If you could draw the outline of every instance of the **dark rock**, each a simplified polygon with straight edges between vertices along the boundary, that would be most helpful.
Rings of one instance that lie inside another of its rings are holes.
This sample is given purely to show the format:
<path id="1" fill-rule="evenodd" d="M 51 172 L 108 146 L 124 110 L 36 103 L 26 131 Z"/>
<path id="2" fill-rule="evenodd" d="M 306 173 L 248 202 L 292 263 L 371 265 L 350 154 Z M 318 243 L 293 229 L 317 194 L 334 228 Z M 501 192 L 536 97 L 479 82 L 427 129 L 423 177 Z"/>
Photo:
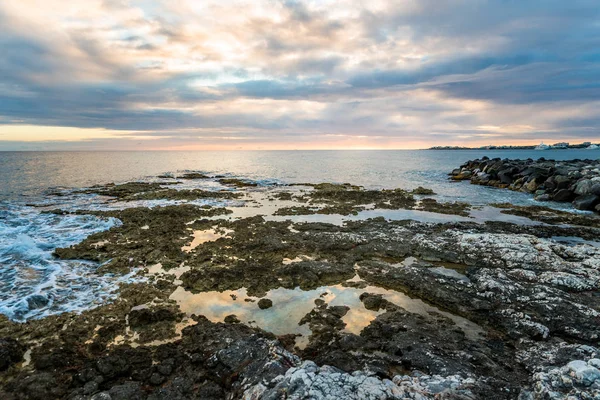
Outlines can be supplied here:
<path id="1" fill-rule="evenodd" d="M 36 294 L 31 296 L 27 298 L 28 308 L 31 309 L 38 309 L 44 307 L 49 304 L 49 300 L 46 296 Z"/>
<path id="2" fill-rule="evenodd" d="M 131 327 L 135 328 L 154 323 L 162 321 L 175 321 L 178 317 L 178 313 L 170 309 L 166 308 L 160 308 L 156 309 L 144 308 L 145 309 L 132 310 L 129 315 L 129 322 Z"/>
<path id="3" fill-rule="evenodd" d="M 585 195 L 577 197 L 573 202 L 574 207 L 580 210 L 594 210 L 595 206 L 600 203 L 600 197 L 592 194 L 588 194 L 590 195 Z"/>
<path id="4" fill-rule="evenodd" d="M 273 303 L 272 300 L 265 298 L 263 298 L 258 301 L 258 307 L 261 309 L 267 309 L 271 307 L 272 307 Z"/>
<path id="5" fill-rule="evenodd" d="M 561 175 L 557 175 L 559 176 L 555 176 L 554 180 L 556 184 L 556 188 L 557 190 L 569 188 L 571 184 L 571 180 L 569 177 Z"/>
<path id="6" fill-rule="evenodd" d="M 511 184 L 513 180 L 513 170 L 511 167 L 510 169 L 506 169 L 501 171 L 497 173 L 498 178 L 502 183 L 507 184 Z"/>
<path id="7" fill-rule="evenodd" d="M 362 293 L 359 298 L 363 303 L 366 309 L 374 311 L 379 311 L 382 307 L 383 309 L 388 301 L 384 300 L 382 295 L 373 294 L 369 293 Z"/>
<path id="8" fill-rule="evenodd" d="M 144 400 L 146 397 L 142 390 L 139 382 L 127 382 L 121 385 L 113 386 L 108 392 L 110 396 L 111 400 Z"/>
<path id="9" fill-rule="evenodd" d="M 569 202 L 573 200 L 576 196 L 573 192 L 567 189 L 561 189 L 553 195 L 553 200 L 559 202 Z"/>
<path id="10" fill-rule="evenodd" d="M 0 340 L 0 371 L 3 371 L 7 369 L 12 365 L 21 361 L 23 357 L 24 351 L 24 347 L 15 340 L 11 338 L 4 338 Z"/>
<path id="11" fill-rule="evenodd" d="M 224 318 L 224 322 L 230 324 L 236 324 L 240 323 L 240 320 L 236 317 L 238 316 L 233 315 L 229 315 Z"/>

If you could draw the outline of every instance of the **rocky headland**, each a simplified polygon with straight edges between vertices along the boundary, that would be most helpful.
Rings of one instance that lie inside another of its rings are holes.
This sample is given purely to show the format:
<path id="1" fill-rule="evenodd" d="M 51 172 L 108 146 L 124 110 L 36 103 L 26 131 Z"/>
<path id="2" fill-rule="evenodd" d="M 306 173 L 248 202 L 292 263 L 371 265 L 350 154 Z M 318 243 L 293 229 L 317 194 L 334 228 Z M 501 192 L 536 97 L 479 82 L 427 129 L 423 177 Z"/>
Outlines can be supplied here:
<path id="1" fill-rule="evenodd" d="M 100 186 L 77 191 L 76 195 L 105 196 L 115 209 L 78 210 L 49 208 L 41 211 L 58 215 L 84 214 L 100 218 L 115 218 L 122 222 L 109 230 L 93 234 L 80 243 L 53 251 L 58 260 L 87 260 L 98 264 L 98 274 L 136 273 L 137 280 L 121 285 L 117 298 L 92 309 L 19 322 L 0 316 L 0 399 L 90 399 L 95 400 L 164 399 L 600 399 L 600 261 L 599 226 L 556 214 L 560 226 L 540 221 L 534 224 L 470 220 L 469 204 L 436 202 L 432 190 L 368 190 L 348 184 L 310 184 L 263 187 L 253 182 L 218 177 L 219 190 L 176 189 L 177 183 L 136 183 Z M 373 208 L 410 210 L 416 216 L 434 213 L 463 221 L 431 222 L 377 218 L 331 223 L 317 219 L 328 215 L 355 215 Z M 200 206 L 191 202 L 201 200 L 245 202 L 243 206 Z M 182 202 L 140 208 L 139 200 Z M 187 181 L 212 179 L 201 173 L 181 177 Z M 525 219 L 541 214 L 524 207 L 521 213 Z M 572 176 L 568 190 L 589 175 Z"/>
<path id="2" fill-rule="evenodd" d="M 579 160 L 559 161 L 540 159 L 515 160 L 483 157 L 482 159 L 478 159 L 467 162 L 451 172 L 451 179 L 458 181 L 468 180 L 473 184 L 490 186 L 524 192 L 533 194 L 537 200 L 542 201 L 571 202 L 576 209 L 600 212 L 600 160 Z"/>

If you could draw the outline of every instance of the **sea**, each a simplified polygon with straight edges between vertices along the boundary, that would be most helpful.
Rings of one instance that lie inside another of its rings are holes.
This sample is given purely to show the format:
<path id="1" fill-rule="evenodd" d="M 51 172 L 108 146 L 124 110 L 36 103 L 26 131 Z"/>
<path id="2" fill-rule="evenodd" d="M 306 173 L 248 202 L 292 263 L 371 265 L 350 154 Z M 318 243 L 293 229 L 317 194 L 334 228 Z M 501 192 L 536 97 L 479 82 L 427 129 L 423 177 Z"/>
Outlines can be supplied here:
<path id="1" fill-rule="evenodd" d="M 156 181 L 158 175 L 197 171 L 205 174 L 250 179 L 264 186 L 289 183 L 322 182 L 351 183 L 373 189 L 390 188 L 412 189 L 421 186 L 433 189 L 437 194 L 438 201 L 464 201 L 476 205 L 507 202 L 518 205 L 538 204 L 531 195 L 448 180 L 448 173 L 468 160 L 485 156 L 516 159 L 541 158 L 558 160 L 577 159 L 600 159 L 600 150 L 439 150 L 251 151 L 73 152 L 0 152 L 0 312 L 16 322 L 68 311 L 82 311 L 112 299 L 120 283 L 141 279 L 132 273 L 125 276 L 100 275 L 95 272 L 99 265 L 91 262 L 72 260 L 57 260 L 52 254 L 56 248 L 69 246 L 80 242 L 90 235 L 120 224 L 120 220 L 86 215 L 58 215 L 42 212 L 49 209 L 104 209 L 124 206 L 120 204 L 108 204 L 97 196 L 76 193 L 78 189 L 100 184 L 136 181 Z M 219 189 L 214 181 L 201 180 L 185 184 L 209 190 Z M 154 201 L 126 206 L 160 206 L 169 202 Z M 569 209 L 569 204 L 543 203 L 547 206 Z M 211 203 L 222 206 L 235 204 Z"/>

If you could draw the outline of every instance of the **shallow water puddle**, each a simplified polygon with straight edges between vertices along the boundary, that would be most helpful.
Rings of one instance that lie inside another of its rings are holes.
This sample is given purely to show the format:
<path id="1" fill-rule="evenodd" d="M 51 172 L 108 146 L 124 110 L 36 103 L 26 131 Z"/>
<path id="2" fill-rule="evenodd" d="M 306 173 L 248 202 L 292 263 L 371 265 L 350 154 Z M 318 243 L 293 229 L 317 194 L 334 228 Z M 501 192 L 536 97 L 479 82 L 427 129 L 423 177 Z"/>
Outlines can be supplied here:
<path id="1" fill-rule="evenodd" d="M 418 299 L 414 299 L 402 293 L 373 286 L 368 286 L 362 289 L 333 285 L 310 290 L 277 288 L 269 291 L 265 297 L 273 301 L 273 307 L 263 310 L 258 307 L 258 298 L 248 296 L 245 288 L 221 292 L 213 291 L 194 294 L 180 287 L 169 297 L 177 301 L 182 311 L 189 315 L 193 314 L 202 315 L 214 322 L 222 322 L 227 315 L 235 315 L 241 322 L 257 326 L 276 335 L 293 334 L 301 334 L 296 343 L 302 349 L 308 342 L 308 337 L 311 333 L 307 325 L 299 326 L 299 321 L 315 307 L 314 300 L 321 298 L 331 306 L 344 305 L 351 308 L 342 319 L 346 324 L 344 331 L 358 334 L 385 310 L 372 311 L 365 308 L 359 298 L 362 293 L 382 294 L 383 298 L 403 308 L 409 312 L 424 315 L 434 312 L 441 314 L 453 320 L 469 337 L 478 338 L 483 332 L 482 328 L 468 320 L 440 310 Z M 355 276 L 350 282 L 358 281 Z"/>
<path id="2" fill-rule="evenodd" d="M 192 233 L 193 238 L 192 242 L 188 245 L 182 247 L 181 250 L 188 253 L 190 252 L 201 244 L 208 242 L 214 241 L 220 238 L 224 237 L 233 232 L 232 230 L 220 228 L 218 231 L 216 226 L 211 229 L 205 230 L 197 230 Z"/>
<path id="3" fill-rule="evenodd" d="M 163 275 L 174 275 L 176 279 L 172 282 L 176 285 L 183 283 L 179 279 L 184 273 L 190 270 L 190 266 L 185 266 L 183 262 L 179 267 L 169 269 L 168 271 L 163 268 L 162 264 L 158 263 L 148 267 L 148 273 L 152 275 L 162 276 Z"/>
<path id="4" fill-rule="evenodd" d="M 433 267 L 429 269 L 431 271 L 438 275 L 454 278 L 468 283 L 470 280 L 467 276 L 461 273 L 455 269 L 449 268 L 447 268 L 443 266 L 439 266 L 437 267 Z"/>

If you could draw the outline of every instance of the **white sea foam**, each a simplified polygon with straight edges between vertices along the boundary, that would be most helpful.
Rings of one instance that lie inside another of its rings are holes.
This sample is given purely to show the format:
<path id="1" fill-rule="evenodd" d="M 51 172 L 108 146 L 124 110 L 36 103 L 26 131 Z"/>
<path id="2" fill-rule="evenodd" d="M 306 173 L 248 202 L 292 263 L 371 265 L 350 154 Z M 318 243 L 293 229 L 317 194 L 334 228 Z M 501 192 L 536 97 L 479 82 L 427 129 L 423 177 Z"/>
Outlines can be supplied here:
<path id="1" fill-rule="evenodd" d="M 72 246 L 94 233 L 104 231 L 121 223 L 117 219 L 80 215 L 64 215 L 44 214 L 30 207 L 0 204 L 0 313 L 5 314 L 12 319 L 20 321 L 68 311 L 79 311 L 93 307 L 113 297 L 119 283 L 132 279 L 131 274 L 124 276 L 99 275 L 95 272 L 100 264 L 86 261 L 72 260 L 58 260 L 52 254 L 56 248 Z"/>

